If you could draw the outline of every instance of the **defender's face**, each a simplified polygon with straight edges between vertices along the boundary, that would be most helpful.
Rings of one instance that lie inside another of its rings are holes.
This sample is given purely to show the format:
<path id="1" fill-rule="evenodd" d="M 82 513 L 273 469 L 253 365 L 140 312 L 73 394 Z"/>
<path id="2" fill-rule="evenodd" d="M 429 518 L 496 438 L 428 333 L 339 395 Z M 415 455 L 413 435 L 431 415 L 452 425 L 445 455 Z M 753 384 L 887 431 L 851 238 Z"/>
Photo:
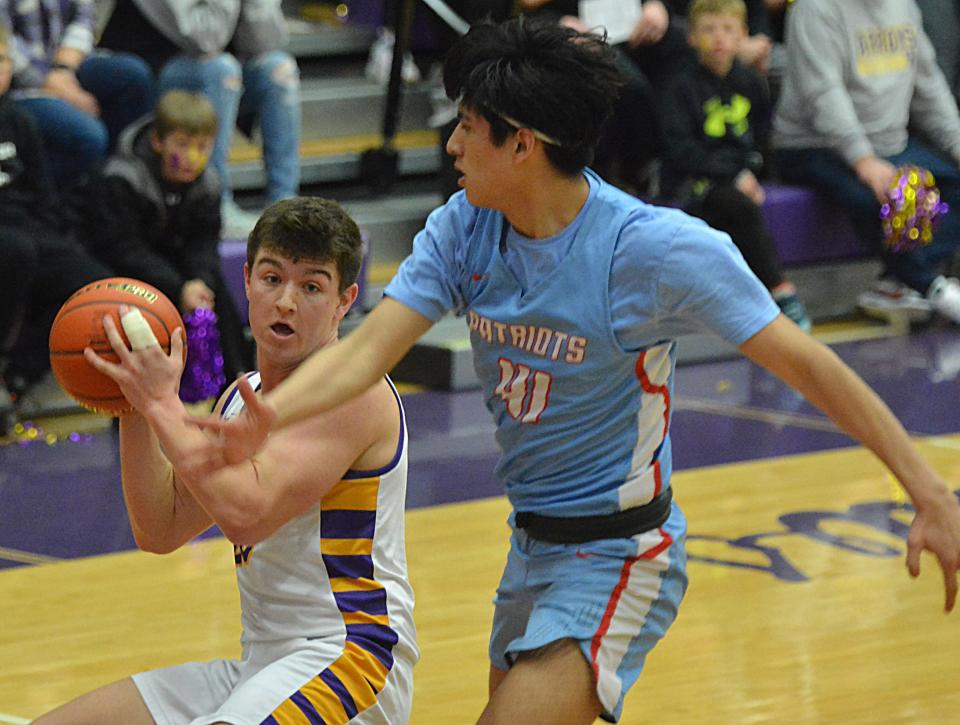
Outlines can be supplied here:
<path id="1" fill-rule="evenodd" d="M 469 201 L 477 207 L 498 208 L 500 202 L 508 192 L 513 167 L 511 161 L 513 148 L 509 136 L 504 144 L 498 147 L 491 140 L 489 122 L 481 115 L 461 106 L 459 117 L 459 122 L 447 143 L 446 150 L 455 160 L 454 166 L 461 175 L 458 181 L 459 186 L 465 189 Z"/>
<path id="2" fill-rule="evenodd" d="M 257 346 L 259 363 L 293 368 L 314 351 L 328 344 L 337 338 L 339 324 L 356 297 L 357 285 L 352 285 L 341 293 L 337 290 L 341 279 L 333 261 L 295 260 L 269 248 L 261 248 L 257 253 L 252 270 L 245 266 L 245 286 L 249 304 L 250 327 Z"/>

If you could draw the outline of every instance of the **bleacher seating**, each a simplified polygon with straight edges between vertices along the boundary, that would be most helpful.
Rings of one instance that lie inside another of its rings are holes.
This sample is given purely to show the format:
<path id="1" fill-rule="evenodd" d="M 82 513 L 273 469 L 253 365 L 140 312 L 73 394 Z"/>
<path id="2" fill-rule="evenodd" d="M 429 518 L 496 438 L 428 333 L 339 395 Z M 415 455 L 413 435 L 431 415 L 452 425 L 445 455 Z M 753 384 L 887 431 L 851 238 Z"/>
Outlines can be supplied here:
<path id="1" fill-rule="evenodd" d="M 766 200 L 762 210 L 774 238 L 784 266 L 788 268 L 822 263 L 864 259 L 875 256 L 875 250 L 857 236 L 844 213 L 821 195 L 809 188 L 775 184 L 765 184 Z"/>

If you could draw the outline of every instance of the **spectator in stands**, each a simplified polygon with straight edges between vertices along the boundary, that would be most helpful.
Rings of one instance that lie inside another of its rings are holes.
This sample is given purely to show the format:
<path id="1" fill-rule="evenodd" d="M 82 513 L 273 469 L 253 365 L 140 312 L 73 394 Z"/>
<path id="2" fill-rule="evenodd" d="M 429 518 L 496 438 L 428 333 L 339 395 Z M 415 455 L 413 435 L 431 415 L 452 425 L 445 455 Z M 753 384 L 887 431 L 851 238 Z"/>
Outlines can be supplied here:
<path id="1" fill-rule="evenodd" d="M 49 172 L 58 188 L 63 189 L 106 155 L 125 126 L 150 110 L 154 101 L 154 81 L 152 73 L 141 59 L 127 54 L 111 54 L 93 51 L 96 20 L 94 0 L 38 0 L 28 3 L 0 0 L 0 23 L 11 33 L 10 53 L 13 66 L 12 94 L 17 103 L 36 119 L 46 148 Z"/>
<path id="2" fill-rule="evenodd" d="M 770 55 L 773 45 L 771 38 L 770 20 L 765 0 L 745 0 L 747 8 L 747 33 L 737 52 L 741 62 L 752 67 L 765 76 L 770 67 Z M 664 0 L 674 18 L 674 24 L 678 30 L 678 37 L 683 37 L 689 28 L 688 15 L 692 0 Z"/>
<path id="3" fill-rule="evenodd" d="M 915 318 L 930 314 L 931 309 L 960 324 L 960 281 L 945 277 L 942 271 L 960 242 L 960 116 L 945 79 L 936 64 L 933 48 L 922 28 L 920 12 L 913 0 L 803 0 L 792 5 L 787 18 L 787 64 L 781 98 L 774 119 L 774 138 L 781 176 L 788 182 L 814 185 L 847 209 L 863 239 L 881 240 L 880 208 L 897 176 L 897 167 L 911 163 L 932 171 L 942 196 L 954 211 L 945 216 L 930 245 L 904 254 L 884 253 L 885 273 L 874 289 L 859 298 L 863 309 L 878 315 L 897 307 Z M 908 120 L 938 147 L 920 141 L 908 128 Z"/>
<path id="4" fill-rule="evenodd" d="M 606 180 L 632 193 L 643 196 L 657 195 L 659 181 L 656 166 L 663 145 L 656 110 L 656 94 L 649 78 L 630 58 L 628 44 L 641 45 L 660 43 L 669 25 L 669 15 L 661 0 L 647 0 L 642 4 L 640 19 L 631 31 L 629 41 L 615 42 L 616 51 L 615 59 L 624 80 L 613 114 L 607 123 L 598 145 L 594 167 Z M 593 29 L 578 14 L 578 2 L 574 0 L 519 0 L 518 7 L 523 14 L 532 18 L 556 21 L 579 32 L 589 32 Z M 620 37 L 616 28 L 607 28 L 614 42 Z"/>
<path id="5" fill-rule="evenodd" d="M 49 366 L 47 341 L 53 318 L 67 297 L 85 284 L 110 275 L 110 271 L 91 257 L 78 245 L 59 233 L 55 213 L 54 190 L 47 174 L 42 141 L 34 118 L 11 100 L 12 47 L 5 30 L 0 27 L 0 410 L 6 419 L 12 406 L 12 394 L 20 393 L 43 376 Z"/>
<path id="6" fill-rule="evenodd" d="M 746 39 L 747 8 L 743 0 L 695 0 L 689 10 L 690 40 L 700 61 L 690 72 L 675 75 L 660 100 L 662 126 L 671 130 L 666 137 L 666 161 L 663 173 L 664 188 L 683 203 L 685 210 L 706 220 L 710 225 L 729 234 L 750 267 L 768 289 L 784 314 L 808 332 L 812 324 L 793 284 L 784 277 L 774 242 L 760 209 L 765 195 L 757 176 L 763 163 L 762 150 L 768 132 L 770 111 L 765 83 L 757 72 L 737 59 L 740 43 Z"/>
<path id="7" fill-rule="evenodd" d="M 955 99 L 960 99 L 960 8 L 956 0 L 917 0 L 917 4 L 921 10 L 924 30 L 930 39 L 935 51 L 938 64 L 945 76 Z"/>
<path id="8" fill-rule="evenodd" d="M 229 149 L 236 126 L 249 133 L 259 124 L 266 177 L 266 199 L 269 203 L 298 194 L 300 122 L 299 69 L 294 58 L 283 50 L 288 33 L 279 0 L 117 0 L 100 42 L 105 47 L 139 53 L 158 72 L 160 93 L 175 88 L 205 93 L 213 104 L 221 123 L 210 162 L 221 178 L 223 236 L 230 238 L 246 237 L 259 215 L 242 209 L 234 201 L 228 170 Z"/>
<path id="9" fill-rule="evenodd" d="M 211 102 L 202 95 L 176 90 L 165 93 L 158 103 L 155 115 L 129 127 L 122 137 L 116 154 L 108 159 L 103 168 L 76 187 L 69 200 L 68 215 L 95 256 L 113 268 L 117 274 L 141 279 L 160 289 L 186 314 L 198 308 L 213 308 L 217 315 L 227 381 L 252 365 L 252 352 L 245 343 L 239 314 L 223 277 L 218 249 L 220 234 L 220 184 L 216 172 L 206 166 L 217 134 L 217 117 Z"/>

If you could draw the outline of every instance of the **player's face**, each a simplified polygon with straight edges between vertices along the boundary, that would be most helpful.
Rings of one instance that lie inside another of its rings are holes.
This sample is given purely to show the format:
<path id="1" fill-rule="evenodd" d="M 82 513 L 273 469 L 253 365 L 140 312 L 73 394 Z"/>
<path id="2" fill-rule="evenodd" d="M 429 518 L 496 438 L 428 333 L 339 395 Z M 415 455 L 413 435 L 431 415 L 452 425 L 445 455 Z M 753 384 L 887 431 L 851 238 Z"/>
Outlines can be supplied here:
<path id="1" fill-rule="evenodd" d="M 729 70 L 745 36 L 745 27 L 736 15 L 707 13 L 700 16 L 690 34 L 690 41 L 697 51 L 702 63 L 716 73 L 725 75 Z"/>
<path id="2" fill-rule="evenodd" d="M 295 260 L 269 248 L 261 248 L 258 252 L 252 269 L 245 269 L 250 325 L 256 343 L 261 367 L 264 363 L 293 368 L 314 351 L 337 339 L 339 323 L 349 309 L 357 294 L 357 284 L 352 285 L 342 293 L 338 291 L 339 274 L 333 261 Z"/>
<path id="3" fill-rule="evenodd" d="M 459 186 L 465 189 L 469 201 L 476 206 L 496 209 L 507 192 L 512 166 L 512 145 L 509 138 L 502 146 L 496 146 L 491 140 L 489 123 L 483 116 L 461 106 L 458 124 L 447 142 L 446 150 L 454 159 L 454 166 L 461 175 L 458 181 Z"/>
<path id="4" fill-rule="evenodd" d="M 214 145 L 214 137 L 210 135 L 194 135 L 181 131 L 172 131 L 161 138 L 154 134 L 151 139 L 153 149 L 161 157 L 161 172 L 164 179 L 172 183 L 193 183 L 205 169 Z"/>

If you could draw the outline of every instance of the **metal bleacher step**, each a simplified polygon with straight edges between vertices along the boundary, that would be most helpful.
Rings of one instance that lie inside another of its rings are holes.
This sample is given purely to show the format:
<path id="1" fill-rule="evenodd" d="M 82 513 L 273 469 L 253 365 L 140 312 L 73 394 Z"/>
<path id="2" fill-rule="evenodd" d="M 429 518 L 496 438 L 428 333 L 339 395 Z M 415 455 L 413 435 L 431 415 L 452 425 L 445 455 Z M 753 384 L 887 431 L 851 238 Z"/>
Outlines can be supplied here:
<path id="1" fill-rule="evenodd" d="M 382 133 L 369 133 L 353 136 L 330 138 L 306 139 L 301 142 L 301 184 L 305 186 L 342 182 L 361 181 L 361 158 L 364 151 L 381 147 L 383 143 Z M 440 155 L 437 132 L 429 129 L 400 132 L 394 138 L 393 145 L 398 154 L 398 173 L 401 177 L 432 173 L 440 167 Z M 258 191 L 264 189 L 265 177 L 260 148 L 247 142 L 235 141 L 231 149 L 229 173 L 233 189 L 240 191 Z"/>
<path id="2" fill-rule="evenodd" d="M 360 159 L 364 151 L 382 147 L 387 94 L 386 86 L 366 78 L 364 71 L 367 55 L 376 32 L 371 28 L 332 20 L 328 22 L 311 22 L 296 19 L 288 21 L 291 32 L 288 49 L 299 61 L 301 76 L 301 185 L 311 185 L 357 181 L 361 172 Z M 440 165 L 437 130 L 431 128 L 428 121 L 433 111 L 430 98 L 437 85 L 436 80 L 425 80 L 403 86 L 392 146 L 398 151 L 398 176 L 434 173 Z M 233 190 L 255 193 L 263 189 L 265 181 L 259 138 L 247 139 L 238 132 L 231 148 L 229 173 Z"/>

